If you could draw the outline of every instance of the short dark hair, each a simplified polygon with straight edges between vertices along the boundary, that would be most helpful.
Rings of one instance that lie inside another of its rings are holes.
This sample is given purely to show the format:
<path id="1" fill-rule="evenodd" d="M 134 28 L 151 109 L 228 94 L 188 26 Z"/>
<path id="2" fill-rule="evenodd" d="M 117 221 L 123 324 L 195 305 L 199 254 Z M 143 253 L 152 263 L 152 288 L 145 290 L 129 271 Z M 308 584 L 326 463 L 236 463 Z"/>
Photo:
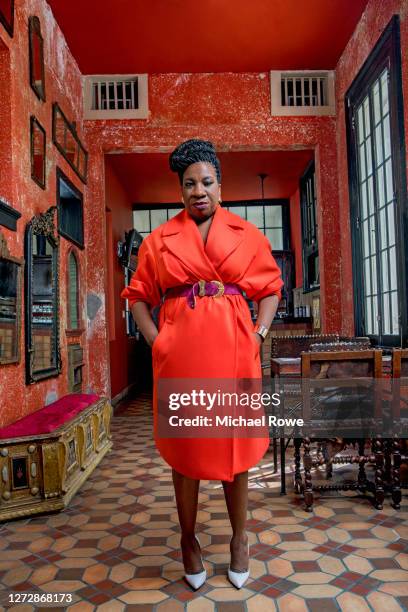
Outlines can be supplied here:
<path id="1" fill-rule="evenodd" d="M 170 168 L 173 172 L 177 172 L 181 184 L 185 170 L 192 164 L 199 162 L 206 162 L 212 164 L 215 169 L 218 182 L 221 183 L 221 169 L 220 162 L 216 154 L 214 146 L 211 142 L 198 139 L 190 139 L 177 146 L 170 155 L 169 160 Z"/>

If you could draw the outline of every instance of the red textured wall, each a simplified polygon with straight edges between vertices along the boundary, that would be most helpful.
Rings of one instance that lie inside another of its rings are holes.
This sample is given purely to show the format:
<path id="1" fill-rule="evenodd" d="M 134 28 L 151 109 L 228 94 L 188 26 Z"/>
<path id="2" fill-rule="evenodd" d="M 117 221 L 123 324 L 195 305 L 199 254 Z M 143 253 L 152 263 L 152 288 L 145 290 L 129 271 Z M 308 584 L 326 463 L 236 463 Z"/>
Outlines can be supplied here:
<path id="1" fill-rule="evenodd" d="M 291 247 L 295 253 L 296 287 L 303 287 L 303 273 L 302 250 L 302 236 L 301 219 L 300 196 L 300 192 L 298 188 L 290 199 L 290 213 L 291 235 Z"/>
<path id="2" fill-rule="evenodd" d="M 400 14 L 402 62 L 402 72 L 404 107 L 405 139 L 408 143 L 408 6 L 406 0 L 370 0 L 363 15 L 338 64 L 336 71 L 337 127 L 339 192 L 341 233 L 340 241 L 336 247 L 340 252 L 341 266 L 342 326 L 345 333 L 354 334 L 353 294 L 352 269 L 348 179 L 345 110 L 344 105 L 345 93 L 356 76 L 387 25 L 394 14 Z"/>
<path id="3" fill-rule="evenodd" d="M 27 223 L 34 215 L 43 212 L 56 203 L 56 166 L 58 165 L 70 179 L 85 195 L 85 207 L 87 199 L 83 184 L 58 152 L 51 140 L 52 102 L 57 100 L 69 119 L 77 121 L 79 133 L 82 138 L 81 95 L 81 77 L 76 64 L 71 56 L 48 5 L 42 0 L 29 0 L 16 3 L 15 14 L 14 37 L 10 37 L 0 23 L 0 198 L 23 214 L 17 224 L 17 233 L 0 226 L 0 230 L 6 237 L 10 253 L 18 257 L 24 257 L 24 230 Z M 77 339 L 66 336 L 67 255 L 72 243 L 60 238 L 60 335 L 63 370 L 60 376 L 25 386 L 24 339 L 24 313 L 21 338 L 21 364 L 0 365 L 0 395 L 1 399 L 0 426 L 7 424 L 43 406 L 45 402 L 64 395 L 67 391 L 67 343 Z M 28 19 L 32 14 L 39 17 L 45 44 L 46 80 L 46 102 L 40 102 L 29 85 Z M 31 178 L 30 161 L 30 114 L 35 115 L 47 132 L 46 190 L 42 190 Z M 81 314 L 86 329 L 86 252 L 77 249 L 81 278 Z M 89 384 L 89 369 L 87 364 L 84 370 L 84 389 Z M 80 339 L 86 353 L 86 331 Z M 86 235 L 90 226 L 84 226 Z"/>
<path id="4" fill-rule="evenodd" d="M 107 289 L 109 307 L 108 311 L 109 325 L 111 331 L 109 340 L 110 358 L 111 397 L 114 397 L 129 386 L 128 376 L 130 351 L 133 340 L 128 340 L 126 333 L 125 321 L 122 315 L 125 304 L 118 297 L 124 286 L 124 279 L 123 270 L 116 255 L 117 242 L 124 240 L 125 232 L 133 227 L 132 210 L 130 199 L 117 177 L 107 155 L 106 159 L 105 174 L 106 198 L 105 203 L 111 212 L 112 221 L 111 228 L 111 241 L 107 248 L 107 253 L 111 253 L 111 278 Z"/>

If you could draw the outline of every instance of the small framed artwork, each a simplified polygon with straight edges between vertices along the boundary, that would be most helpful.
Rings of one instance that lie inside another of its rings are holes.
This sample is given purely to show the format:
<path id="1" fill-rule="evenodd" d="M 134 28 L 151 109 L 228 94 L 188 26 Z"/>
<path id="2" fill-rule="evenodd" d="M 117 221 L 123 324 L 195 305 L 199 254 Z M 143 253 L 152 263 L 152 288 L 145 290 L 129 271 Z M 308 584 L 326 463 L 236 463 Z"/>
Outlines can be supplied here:
<path id="1" fill-rule="evenodd" d="M 35 117 L 31 115 L 30 124 L 31 159 L 31 178 L 44 190 L 46 186 L 45 171 L 46 149 L 46 134 L 44 129 Z"/>
<path id="2" fill-rule="evenodd" d="M 313 296 L 312 301 L 312 306 L 313 328 L 313 332 L 320 332 L 321 330 L 320 306 L 320 297 L 318 294 L 317 296 Z"/>
<path id="3" fill-rule="evenodd" d="M 40 100 L 45 101 L 45 70 L 44 63 L 43 38 L 41 32 L 41 25 L 38 17 L 34 16 L 29 18 L 29 50 L 30 72 L 30 85 Z"/>
<path id="4" fill-rule="evenodd" d="M 12 457 L 12 488 L 15 490 L 19 489 L 28 488 L 29 484 L 28 479 L 28 461 L 27 457 Z"/>
<path id="5" fill-rule="evenodd" d="M 81 142 L 76 132 L 75 123 L 70 123 L 57 103 L 53 104 L 52 136 L 54 144 L 72 168 L 83 182 L 86 183 L 87 177 L 87 168 L 88 154 Z"/>
<path id="6" fill-rule="evenodd" d="M 57 168 L 57 191 L 56 195 L 57 199 L 58 215 L 58 231 L 62 236 L 73 243 L 80 248 L 84 248 L 83 204 L 83 195 L 60 169 L 61 168 Z"/>
<path id="7" fill-rule="evenodd" d="M 11 37 L 13 36 L 14 26 L 14 0 L 0 0 L 0 21 L 8 33 Z"/>

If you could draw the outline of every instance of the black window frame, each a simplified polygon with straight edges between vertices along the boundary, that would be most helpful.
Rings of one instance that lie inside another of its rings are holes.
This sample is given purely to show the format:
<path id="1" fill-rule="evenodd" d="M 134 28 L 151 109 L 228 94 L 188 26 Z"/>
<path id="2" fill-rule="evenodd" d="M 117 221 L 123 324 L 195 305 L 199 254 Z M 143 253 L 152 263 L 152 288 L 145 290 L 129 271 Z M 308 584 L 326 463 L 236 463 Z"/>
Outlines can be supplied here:
<path id="1" fill-rule="evenodd" d="M 286 251 L 290 250 L 290 201 L 287 199 L 265 199 L 222 201 L 222 207 L 231 209 L 232 213 L 234 207 L 251 206 L 269 206 L 278 205 L 282 207 L 282 236 L 283 240 L 282 249 L 277 249 L 272 243 L 272 250 Z M 171 203 L 149 204 L 140 203 L 140 204 L 133 204 L 133 211 L 150 210 L 172 210 L 177 209 L 181 212 L 184 208 L 179 204 Z M 150 232 L 141 232 L 139 228 L 135 228 L 143 237 L 154 230 L 150 229 Z M 265 227 L 265 214 L 264 217 L 264 229 L 274 229 L 272 228 Z M 151 228 L 151 220 L 149 216 L 150 224 Z"/>
<path id="2" fill-rule="evenodd" d="M 317 214 L 317 197 L 315 185 L 315 161 L 311 160 L 302 175 L 300 181 L 300 196 L 301 216 L 302 238 L 303 292 L 305 293 L 316 290 L 320 288 L 320 272 L 317 277 L 319 282 L 312 284 L 312 277 L 310 268 L 319 257 L 318 231 Z M 308 197 L 308 185 L 311 181 L 313 188 L 312 203 Z"/>
<path id="3" fill-rule="evenodd" d="M 395 211 L 395 223 L 398 270 L 398 286 L 400 321 L 400 336 L 382 334 L 382 321 L 380 321 L 379 334 L 371 337 L 375 344 L 383 346 L 407 346 L 408 336 L 407 324 L 408 268 L 408 227 L 407 188 L 403 97 L 402 84 L 400 25 L 399 15 L 394 14 L 381 36 L 346 93 L 345 100 L 346 127 L 349 181 L 349 189 L 353 271 L 355 330 L 356 335 L 366 335 L 364 329 L 363 278 L 361 244 L 358 234 L 359 228 L 359 208 L 360 204 L 358 174 L 354 111 L 364 98 L 372 85 L 386 67 L 389 71 L 389 95 L 391 148 L 392 167 L 394 183 Z M 382 295 L 380 276 L 378 280 L 380 290 L 377 294 Z M 377 191 L 376 180 L 374 176 L 374 191 Z"/>
<path id="4" fill-rule="evenodd" d="M 56 172 L 56 195 L 58 214 L 58 233 L 81 249 L 85 249 L 84 238 L 84 219 L 83 198 L 83 194 L 72 182 L 58 166 Z M 60 199 L 60 193 L 59 186 L 60 180 L 63 180 L 67 185 L 75 194 L 81 202 L 81 240 L 77 240 L 77 237 L 71 235 L 62 224 L 63 222 L 63 210 Z"/>

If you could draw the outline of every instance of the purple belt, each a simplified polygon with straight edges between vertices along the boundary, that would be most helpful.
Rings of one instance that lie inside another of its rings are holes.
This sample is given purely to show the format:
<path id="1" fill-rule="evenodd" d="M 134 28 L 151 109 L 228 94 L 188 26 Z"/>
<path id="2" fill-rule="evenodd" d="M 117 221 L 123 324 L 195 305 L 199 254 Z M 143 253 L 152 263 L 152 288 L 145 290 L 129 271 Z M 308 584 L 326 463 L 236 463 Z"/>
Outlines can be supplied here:
<path id="1" fill-rule="evenodd" d="M 164 298 L 165 299 L 173 297 L 185 296 L 187 298 L 187 302 L 190 308 L 195 308 L 196 297 L 202 297 L 206 296 L 215 297 L 220 297 L 224 295 L 235 295 L 242 294 L 242 290 L 235 284 L 228 283 L 224 284 L 219 281 L 208 281 L 200 280 L 192 285 L 186 285 L 172 288 L 166 291 Z"/>

